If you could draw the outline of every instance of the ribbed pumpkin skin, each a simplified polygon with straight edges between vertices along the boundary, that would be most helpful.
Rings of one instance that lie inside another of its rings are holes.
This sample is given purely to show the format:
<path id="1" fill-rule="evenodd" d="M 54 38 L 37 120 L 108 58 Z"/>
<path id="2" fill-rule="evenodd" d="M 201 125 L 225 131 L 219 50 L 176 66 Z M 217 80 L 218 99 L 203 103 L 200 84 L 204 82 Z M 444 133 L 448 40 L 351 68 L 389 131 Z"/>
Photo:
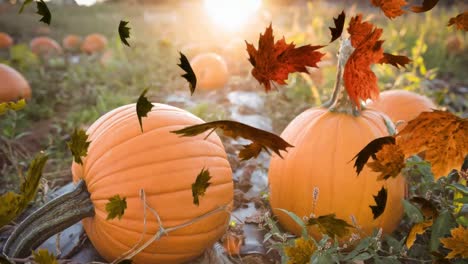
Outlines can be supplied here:
<path id="1" fill-rule="evenodd" d="M 25 78 L 17 71 L 9 66 L 4 64 L 0 64 L 0 103 L 3 102 L 13 101 L 22 98 L 29 99 L 31 96 L 31 89 L 29 84 Z"/>
<path id="2" fill-rule="evenodd" d="M 107 47 L 108 43 L 107 39 L 104 35 L 96 33 L 86 36 L 86 37 L 83 41 L 81 47 L 81 51 L 87 53 L 87 54 L 91 54 L 104 51 Z"/>
<path id="3" fill-rule="evenodd" d="M 0 32 L 0 49 L 8 48 L 13 45 L 13 40 L 10 35 L 7 34 L 3 32 Z"/>
<path id="4" fill-rule="evenodd" d="M 224 87 L 228 80 L 228 69 L 226 63 L 222 57 L 215 53 L 204 53 L 196 56 L 192 59 L 190 63 L 194 72 L 197 77 L 197 88 L 204 90 L 212 90 Z"/>
<path id="5" fill-rule="evenodd" d="M 430 109 L 436 109 L 437 107 L 429 98 L 419 94 L 412 92 L 404 90 L 391 90 L 380 93 L 379 100 L 370 103 L 367 107 L 383 112 L 389 116 L 393 122 L 397 122 L 401 120 L 406 121 L 398 125 L 397 129 L 400 131 L 405 127 L 407 123 L 415 118 L 422 112 L 429 111 L 433 111 Z"/>
<path id="6" fill-rule="evenodd" d="M 39 56 L 44 56 L 61 54 L 62 53 L 62 49 L 60 45 L 54 40 L 48 37 L 36 37 L 30 41 L 30 47 L 33 53 L 34 53 Z"/>
<path id="7" fill-rule="evenodd" d="M 169 132 L 191 125 L 202 123 L 202 120 L 181 109 L 162 104 L 155 104 L 148 117 L 143 119 L 144 133 L 140 131 L 134 104 L 118 108 L 106 114 L 96 121 L 87 131 L 91 142 L 83 167 L 74 163 L 72 167 L 73 177 L 75 181 L 82 177 L 86 182 L 96 213 L 95 217 L 83 219 L 84 227 L 88 236 L 100 254 L 108 261 L 112 261 L 131 248 L 137 243 L 143 231 L 143 206 L 138 194 L 141 188 L 145 190 L 148 204 L 158 212 L 165 227 L 170 227 L 183 223 L 226 204 L 232 203 L 233 197 L 232 171 L 222 144 L 218 136 L 214 133 L 204 140 L 206 134 L 195 137 L 183 137 Z M 197 257 L 223 235 L 227 227 L 229 216 L 228 212 L 219 212 L 207 218 L 162 237 L 159 241 L 152 244 L 134 258 L 134 263 L 180 263 Z M 194 206 L 191 187 L 202 168 L 208 168 L 212 177 L 211 183 L 204 196 L 200 198 L 200 206 Z M 110 197 L 117 194 L 126 198 L 127 208 L 121 220 L 106 220 L 105 205 Z M 144 241 L 157 231 L 158 225 L 155 217 L 147 210 L 147 234 Z"/>
<path id="8" fill-rule="evenodd" d="M 335 213 L 337 217 L 351 223 L 351 215 L 355 216 L 358 225 L 362 226 L 364 231 L 370 234 L 374 227 L 382 227 L 385 233 L 390 233 L 396 228 L 400 221 L 403 211 L 401 201 L 404 197 L 404 181 L 402 177 L 387 180 L 388 198 L 384 214 L 374 220 L 369 205 L 376 205 L 373 197 L 381 188 L 384 182 L 376 180 L 378 175 L 366 168 L 357 176 L 353 166 L 352 158 L 365 146 L 372 140 L 378 137 L 388 135 L 387 129 L 383 121 L 382 113 L 371 110 L 363 111 L 358 118 L 344 113 L 333 113 L 323 108 L 314 108 L 306 111 L 295 118 L 280 136 L 295 147 L 284 153 L 284 160 L 277 156 L 272 157 L 269 170 L 270 200 L 272 208 L 282 208 L 293 212 L 300 217 L 307 216 L 314 212 L 316 216 Z M 300 235 L 300 229 L 287 215 L 277 210 L 273 209 L 283 227 L 296 234 Z M 319 198 L 313 212 L 313 193 L 314 187 L 319 187 Z"/>
<path id="9" fill-rule="evenodd" d="M 71 34 L 64 37 L 64 38 L 62 41 L 62 46 L 67 50 L 79 50 L 82 40 L 82 39 L 80 36 Z"/>

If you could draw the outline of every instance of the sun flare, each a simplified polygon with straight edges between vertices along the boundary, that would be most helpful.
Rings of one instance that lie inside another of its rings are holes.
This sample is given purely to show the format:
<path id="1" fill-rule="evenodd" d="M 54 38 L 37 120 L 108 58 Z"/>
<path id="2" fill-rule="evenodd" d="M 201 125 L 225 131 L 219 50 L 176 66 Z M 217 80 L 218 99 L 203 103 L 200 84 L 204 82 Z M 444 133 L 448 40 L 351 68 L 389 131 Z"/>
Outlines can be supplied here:
<path id="1" fill-rule="evenodd" d="M 224 28 L 228 30 L 239 30 L 248 20 L 261 6 L 261 0 L 204 0 L 204 6 L 209 16 L 213 21 L 216 25 Z"/>

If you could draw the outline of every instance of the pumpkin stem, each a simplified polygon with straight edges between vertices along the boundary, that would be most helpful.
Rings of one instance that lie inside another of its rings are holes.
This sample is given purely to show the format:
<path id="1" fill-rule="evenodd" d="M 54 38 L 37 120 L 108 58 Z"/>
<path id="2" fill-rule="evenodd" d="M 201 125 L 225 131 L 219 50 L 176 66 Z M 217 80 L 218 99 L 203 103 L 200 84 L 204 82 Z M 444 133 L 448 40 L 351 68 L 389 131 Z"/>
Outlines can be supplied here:
<path id="1" fill-rule="evenodd" d="M 332 96 L 329 101 L 322 105 L 322 107 L 327 107 L 330 111 L 337 112 L 342 112 L 354 115 L 359 115 L 359 112 L 353 102 L 350 100 L 345 88 L 344 83 L 343 76 L 344 68 L 349 58 L 354 50 L 349 39 L 346 39 L 341 42 L 338 58 L 337 72 L 335 84 Z"/>
<path id="2" fill-rule="evenodd" d="M 77 185 L 72 191 L 62 195 L 48 202 L 21 222 L 9 237 L 3 249 L 3 254 L 11 258 L 23 258 L 31 255 L 31 250 L 36 248 L 53 235 L 69 227 L 84 218 L 95 215 L 94 206 L 90 199 L 90 195 L 83 180 L 80 180 Z"/>

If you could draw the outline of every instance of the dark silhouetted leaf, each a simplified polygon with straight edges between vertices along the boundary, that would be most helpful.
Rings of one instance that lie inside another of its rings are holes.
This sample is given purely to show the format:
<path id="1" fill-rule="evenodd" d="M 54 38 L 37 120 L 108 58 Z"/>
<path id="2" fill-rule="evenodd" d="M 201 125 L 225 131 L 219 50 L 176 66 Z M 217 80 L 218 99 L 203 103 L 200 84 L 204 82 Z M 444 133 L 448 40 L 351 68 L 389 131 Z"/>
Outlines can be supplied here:
<path id="1" fill-rule="evenodd" d="M 108 214 L 106 220 L 110 220 L 116 218 L 117 216 L 119 220 L 120 220 L 124 213 L 126 208 L 127 208 L 126 197 L 121 198 L 118 194 L 108 199 L 109 203 L 108 201 L 105 206 L 106 211 Z"/>
<path id="2" fill-rule="evenodd" d="M 127 40 L 130 36 L 130 27 L 125 26 L 130 22 L 126 21 L 122 21 L 122 19 L 119 24 L 118 30 L 121 41 L 126 45 L 130 47 L 130 45 Z"/>
<path id="3" fill-rule="evenodd" d="M 394 55 L 387 53 L 383 53 L 384 57 L 379 61 L 379 63 L 384 64 L 390 64 L 398 68 L 401 66 L 406 68 L 406 64 L 409 64 L 412 60 L 407 57 L 408 56 L 400 55 Z"/>
<path id="4" fill-rule="evenodd" d="M 234 138 L 241 137 L 250 140 L 257 145 L 248 145 L 244 150 L 239 153 L 239 157 L 245 160 L 249 159 L 258 155 L 257 151 L 261 146 L 261 149 L 267 149 L 271 150 L 281 157 L 280 150 L 286 150 L 287 147 L 294 147 L 280 137 L 272 133 L 249 126 L 240 122 L 225 120 L 220 120 L 191 126 L 175 131 L 171 131 L 172 133 L 179 134 L 183 136 L 195 136 L 210 130 L 214 131 L 214 130 L 219 128 L 223 130 L 224 135 Z"/>
<path id="5" fill-rule="evenodd" d="M 437 218 L 438 216 L 438 211 L 436 207 L 431 201 L 424 198 L 423 197 L 415 196 L 410 199 L 410 203 L 411 202 L 415 204 L 418 204 L 423 215 L 425 219 L 432 218 Z"/>
<path id="6" fill-rule="evenodd" d="M 37 2 L 37 14 L 41 15 L 43 17 L 39 20 L 49 25 L 50 25 L 51 21 L 51 14 L 46 4 L 43 0 L 41 0 Z"/>
<path id="7" fill-rule="evenodd" d="M 23 12 L 25 7 L 33 2 L 33 0 L 25 0 L 21 6 L 19 10 L 19 13 L 22 13 Z"/>
<path id="8" fill-rule="evenodd" d="M 40 249 L 37 251 L 33 252 L 33 259 L 35 263 L 40 264 L 58 264 L 58 262 L 55 256 L 46 249 Z"/>
<path id="9" fill-rule="evenodd" d="M 317 218 L 309 218 L 307 224 L 309 226 L 317 225 L 321 232 L 328 235 L 332 238 L 336 236 L 341 237 L 348 235 L 350 231 L 349 228 L 353 228 L 353 226 L 349 224 L 345 221 L 341 219 L 336 218 L 334 214 L 330 214 L 321 216 Z"/>
<path id="10" fill-rule="evenodd" d="M 352 160 L 356 160 L 354 164 L 354 168 L 356 168 L 357 176 L 361 172 L 370 157 L 376 158 L 375 154 L 386 144 L 395 144 L 395 138 L 392 136 L 385 136 L 387 137 L 383 137 L 375 139 L 365 146 Z"/>
<path id="11" fill-rule="evenodd" d="M 376 205 L 372 205 L 368 206 L 371 208 L 373 214 L 373 218 L 375 219 L 379 217 L 384 211 L 386 206 L 387 198 L 387 191 L 383 186 L 380 191 L 379 191 L 377 195 L 373 195 Z"/>
<path id="12" fill-rule="evenodd" d="M 439 0 L 424 0 L 421 6 L 412 6 L 410 10 L 416 13 L 426 12 L 432 9 L 437 4 Z"/>
<path id="13" fill-rule="evenodd" d="M 116 264 L 131 264 L 134 262 L 130 259 L 126 259 L 124 260 L 120 261 Z"/>
<path id="14" fill-rule="evenodd" d="M 345 20 L 345 13 L 343 10 L 337 18 L 333 18 L 335 27 L 334 28 L 330 27 L 329 28 L 331 32 L 332 38 L 331 37 L 330 43 L 334 41 L 339 38 L 342 34 L 344 26 Z"/>
<path id="15" fill-rule="evenodd" d="M 88 136 L 84 130 L 82 129 L 78 129 L 80 130 L 75 129 L 71 137 L 70 141 L 67 142 L 67 145 L 71 152 L 74 158 L 74 161 L 79 164 L 83 165 L 83 161 L 82 161 L 81 157 L 85 157 L 87 154 L 88 148 L 91 142 L 92 141 L 86 141 L 88 140 Z"/>
<path id="16" fill-rule="evenodd" d="M 211 177 L 209 172 L 207 168 L 206 171 L 203 167 L 202 169 L 196 178 L 195 183 L 192 184 L 192 189 L 193 203 L 198 206 L 199 204 L 199 196 L 204 196 L 206 189 L 212 184 L 208 181 L 213 177 Z"/>
<path id="17" fill-rule="evenodd" d="M 263 148 L 260 144 L 254 142 L 248 145 L 245 145 L 243 149 L 238 153 L 240 159 L 241 157 L 241 160 L 247 160 L 253 157 L 254 158 L 256 158 L 260 153 Z"/>
<path id="18" fill-rule="evenodd" d="M 180 63 L 177 65 L 186 72 L 184 73 L 186 74 L 180 75 L 184 78 L 189 82 L 191 94 L 192 96 L 196 88 L 197 80 L 196 76 L 186 56 L 181 52 L 179 52 L 181 57 L 180 58 Z"/>
<path id="19" fill-rule="evenodd" d="M 137 101 L 136 105 L 136 109 L 137 115 L 141 130 L 143 133 L 142 117 L 147 117 L 147 115 L 151 110 L 153 106 L 152 104 L 145 96 L 148 90 L 149 89 L 145 89 L 140 96 Z"/>

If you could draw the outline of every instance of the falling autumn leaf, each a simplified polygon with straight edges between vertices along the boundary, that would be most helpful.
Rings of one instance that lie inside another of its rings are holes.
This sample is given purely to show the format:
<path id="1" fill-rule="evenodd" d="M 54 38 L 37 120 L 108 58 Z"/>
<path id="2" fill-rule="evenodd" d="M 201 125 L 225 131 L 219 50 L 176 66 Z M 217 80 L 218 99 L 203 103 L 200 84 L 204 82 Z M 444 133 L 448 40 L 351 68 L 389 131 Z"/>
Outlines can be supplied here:
<path id="1" fill-rule="evenodd" d="M 362 170 L 370 157 L 372 157 L 376 160 L 376 153 L 380 151 L 384 145 L 389 144 L 395 144 L 395 138 L 392 136 L 385 136 L 387 137 L 383 137 L 375 139 L 366 145 L 352 160 L 356 159 L 354 166 L 358 175 Z"/>
<path id="2" fill-rule="evenodd" d="M 189 83 L 191 94 L 192 96 L 196 88 L 197 80 L 196 76 L 187 58 L 183 53 L 179 52 L 181 57 L 180 58 L 180 62 L 178 65 L 179 67 L 185 71 L 186 72 L 182 75 L 181 76 L 186 79 Z"/>
<path id="3" fill-rule="evenodd" d="M 58 262 L 55 256 L 46 249 L 40 249 L 37 251 L 33 251 L 33 254 L 32 254 L 34 262 L 38 264 L 58 264 Z"/>
<path id="4" fill-rule="evenodd" d="M 147 115 L 151 110 L 153 106 L 153 105 L 145 96 L 148 90 L 149 89 L 145 89 L 139 97 L 136 104 L 136 110 L 138 119 L 140 126 L 141 132 L 143 132 L 142 118 L 145 117 L 147 117 Z"/>
<path id="5" fill-rule="evenodd" d="M 426 12 L 432 9 L 437 4 L 439 0 L 424 0 L 421 6 L 412 6 L 410 10 L 416 13 Z"/>
<path id="6" fill-rule="evenodd" d="M 378 63 L 384 57 L 382 47 L 383 41 L 379 40 L 382 34 L 382 29 L 374 27 L 375 26 L 368 22 L 362 22 L 362 15 L 360 14 L 355 17 L 351 18 L 350 24 L 348 28 L 352 45 L 355 49 L 346 63 L 343 75 L 345 87 L 350 98 L 359 110 L 361 106 L 360 100 L 377 99 L 379 94 L 379 89 L 377 85 L 377 77 L 370 68 L 372 64 Z"/>
<path id="7" fill-rule="evenodd" d="M 51 14 L 46 4 L 43 0 L 39 0 L 41 1 L 37 1 L 37 14 L 41 15 L 43 17 L 39 20 L 49 25 L 50 25 L 51 21 Z"/>
<path id="8" fill-rule="evenodd" d="M 452 259 L 458 257 L 464 258 L 468 258 L 468 228 L 461 226 L 456 227 L 451 230 L 451 237 L 441 238 L 440 240 L 444 247 L 452 251 L 445 257 L 448 259 Z"/>
<path id="9" fill-rule="evenodd" d="M 130 36 L 130 28 L 126 25 L 130 22 L 128 21 L 123 21 L 121 20 L 119 24 L 118 29 L 119 36 L 122 42 L 126 45 L 130 47 L 130 45 L 127 40 Z"/>
<path id="10" fill-rule="evenodd" d="M 78 129 L 80 130 L 75 129 L 71 137 L 70 141 L 67 142 L 67 145 L 71 152 L 75 162 L 79 164 L 83 165 L 83 161 L 82 161 L 81 157 L 85 157 L 87 154 L 88 148 L 91 142 L 92 141 L 86 141 L 88 140 L 88 136 L 86 133 L 83 129 Z"/>
<path id="11" fill-rule="evenodd" d="M 275 43 L 274 40 L 272 25 L 266 28 L 264 35 L 260 34 L 258 45 L 258 50 L 251 44 L 246 42 L 250 63 L 253 65 L 252 74 L 260 83 L 264 85 L 266 91 L 271 91 L 271 86 L 270 81 L 273 81 L 283 85 L 288 78 L 289 73 L 298 72 L 308 72 L 306 66 L 313 67 L 317 67 L 317 64 L 325 54 L 317 51 L 316 50 L 324 46 L 315 46 L 307 45 L 296 48 L 294 43 L 287 44 L 284 37 Z"/>
<path id="12" fill-rule="evenodd" d="M 304 238 L 305 237 L 301 237 L 294 240 L 294 244 L 289 246 L 289 245 L 285 246 L 284 249 L 285 254 L 288 258 L 289 259 L 287 263 L 288 264 L 302 264 L 309 263 L 312 256 L 316 249 L 315 243 L 310 239 Z"/>
<path id="13" fill-rule="evenodd" d="M 246 160 L 257 156 L 259 149 L 271 150 L 281 157 L 280 150 L 286 151 L 287 147 L 294 147 L 280 137 L 272 133 L 249 126 L 240 122 L 225 120 L 220 120 L 191 126 L 175 131 L 171 131 L 172 133 L 179 134 L 183 136 L 195 136 L 205 132 L 211 129 L 211 133 L 218 128 L 223 130 L 224 135 L 233 138 L 241 137 L 249 140 L 256 144 L 244 146 L 244 150 L 239 153 L 239 157 L 244 160 Z"/>
<path id="14" fill-rule="evenodd" d="M 193 203 L 198 206 L 199 204 L 199 196 L 204 196 L 206 189 L 212 184 L 208 181 L 212 178 L 209 173 L 208 169 L 203 168 L 197 176 L 195 181 L 192 185 L 191 187 L 192 189 Z"/>
<path id="15" fill-rule="evenodd" d="M 431 227 L 433 223 L 433 220 L 431 219 L 418 223 L 414 224 L 411 229 L 406 239 L 406 246 L 409 250 L 414 244 L 414 243 L 416 240 L 417 235 L 421 235 L 425 233 L 427 229 Z"/>
<path id="16" fill-rule="evenodd" d="M 458 169 L 463 162 L 465 157 L 468 152 L 468 119 L 461 118 L 447 111 L 434 110 L 430 112 L 423 112 L 416 118 L 408 122 L 407 126 L 396 135 L 396 141 L 402 150 L 406 157 L 425 151 L 425 160 L 431 163 L 433 172 L 435 177 L 447 175 L 452 169 Z"/>
<path id="17" fill-rule="evenodd" d="M 377 195 L 373 195 L 376 205 L 370 205 L 369 207 L 371 208 L 373 215 L 373 219 L 375 219 L 379 217 L 384 211 L 386 206 L 387 198 L 387 191 L 383 186 L 380 191 L 379 191 Z"/>
<path id="18" fill-rule="evenodd" d="M 320 216 L 316 218 L 315 217 L 309 218 L 306 224 L 308 226 L 312 226 L 316 225 L 322 233 L 326 234 L 332 238 L 336 236 L 341 237 L 345 236 L 349 234 L 350 230 L 349 228 L 353 228 L 353 226 L 349 224 L 345 221 L 336 217 L 335 214 L 330 214 L 326 215 Z"/>
<path id="19" fill-rule="evenodd" d="M 120 220 L 124 213 L 127 207 L 126 197 L 121 198 L 118 194 L 108 199 L 108 201 L 105 206 L 105 209 L 108 214 L 106 220 L 110 220 L 116 218 L 117 216 L 119 220 Z"/>
<path id="20" fill-rule="evenodd" d="M 337 18 L 333 18 L 335 27 L 334 28 L 330 27 L 329 28 L 331 32 L 332 38 L 331 37 L 330 43 L 334 41 L 339 38 L 342 34 L 344 26 L 345 20 L 345 13 L 343 10 Z"/>
<path id="21" fill-rule="evenodd" d="M 450 18 L 447 26 L 451 26 L 454 25 L 456 29 L 461 30 L 468 31 L 468 11 L 466 11 L 462 13 L 456 16 L 457 17 Z"/>
<path id="22" fill-rule="evenodd" d="M 375 6 L 380 8 L 388 18 L 389 18 L 391 19 L 402 15 L 406 12 L 401 8 L 407 4 L 408 3 L 404 0 L 371 0 L 371 3 Z"/>
<path id="23" fill-rule="evenodd" d="M 384 64 L 390 64 L 398 68 L 401 66 L 406 68 L 406 65 L 410 63 L 412 61 L 407 56 L 401 55 L 393 55 L 388 53 L 384 53 L 383 56 L 383 57 L 379 62 L 379 63 Z"/>
<path id="24" fill-rule="evenodd" d="M 21 14 L 24 10 L 25 7 L 33 2 L 33 0 L 25 0 L 21 6 L 18 13 Z"/>
<path id="25" fill-rule="evenodd" d="M 398 145 L 394 144 L 385 144 L 380 151 L 377 152 L 376 157 L 373 161 L 367 164 L 373 171 L 381 173 L 380 174 L 377 179 L 380 180 L 385 180 L 391 177 L 393 178 L 399 175 L 401 171 L 405 166 L 405 157 Z"/>

